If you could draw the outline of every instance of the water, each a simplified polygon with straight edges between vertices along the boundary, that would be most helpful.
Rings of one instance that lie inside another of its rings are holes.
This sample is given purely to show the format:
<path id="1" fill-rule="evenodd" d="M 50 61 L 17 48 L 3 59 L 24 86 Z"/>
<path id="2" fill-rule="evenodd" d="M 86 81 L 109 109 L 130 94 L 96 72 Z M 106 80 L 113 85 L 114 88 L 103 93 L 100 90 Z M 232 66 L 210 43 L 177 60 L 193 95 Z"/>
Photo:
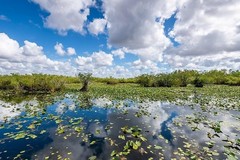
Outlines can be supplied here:
<path id="1" fill-rule="evenodd" d="M 140 102 L 128 100 L 122 101 L 111 101 L 105 98 L 92 99 L 85 101 L 85 105 L 73 96 L 68 95 L 63 99 L 56 100 L 52 105 L 45 106 L 40 102 L 34 99 L 17 104 L 11 104 L 0 100 L 0 159 L 61 159 L 82 160 L 91 158 L 94 159 L 109 159 L 113 158 L 124 159 L 168 159 L 175 158 L 180 159 L 181 157 L 207 159 L 211 157 L 215 159 L 225 159 L 234 152 L 236 158 L 239 158 L 239 146 L 236 141 L 240 138 L 240 125 L 238 117 L 239 112 L 235 111 L 234 112 L 215 109 L 213 113 L 209 112 L 203 112 L 198 105 L 192 107 L 184 106 L 178 106 L 170 103 L 157 101 L 148 101 Z M 220 132 L 218 129 L 218 123 L 220 123 Z"/>

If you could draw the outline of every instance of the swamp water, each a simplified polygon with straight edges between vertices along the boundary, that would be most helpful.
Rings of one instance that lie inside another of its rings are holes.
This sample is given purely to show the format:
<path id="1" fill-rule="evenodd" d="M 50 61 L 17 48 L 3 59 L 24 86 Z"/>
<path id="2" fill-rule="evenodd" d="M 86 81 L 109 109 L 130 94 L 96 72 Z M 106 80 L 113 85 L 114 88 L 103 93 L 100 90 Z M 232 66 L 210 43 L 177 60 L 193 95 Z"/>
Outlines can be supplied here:
<path id="1" fill-rule="evenodd" d="M 240 158 L 240 112 L 215 108 L 210 111 L 203 110 L 198 104 L 183 105 L 178 105 L 167 102 L 155 101 L 134 101 L 130 100 L 118 101 L 111 101 L 105 98 L 87 99 L 81 103 L 75 95 L 66 95 L 64 98 L 58 99 L 51 104 L 46 106 L 37 100 L 24 101 L 20 103 L 11 103 L 0 101 L 0 160 L 13 159 L 50 159 L 93 160 L 98 159 L 102 160 L 115 159 L 146 160 L 170 159 L 174 158 L 179 159 L 236 159 Z"/>

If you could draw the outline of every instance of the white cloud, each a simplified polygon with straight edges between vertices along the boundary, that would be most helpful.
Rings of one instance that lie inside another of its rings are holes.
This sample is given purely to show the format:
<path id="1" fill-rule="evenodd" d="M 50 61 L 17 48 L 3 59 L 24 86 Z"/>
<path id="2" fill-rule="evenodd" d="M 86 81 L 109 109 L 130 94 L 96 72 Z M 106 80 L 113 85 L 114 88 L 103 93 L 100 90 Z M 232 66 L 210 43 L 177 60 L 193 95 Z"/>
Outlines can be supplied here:
<path id="1" fill-rule="evenodd" d="M 68 47 L 66 51 L 65 52 L 64 47 L 62 43 L 56 43 L 56 46 L 55 44 L 54 48 L 57 54 L 61 56 L 68 55 L 69 56 L 77 54 L 76 53 L 75 49 L 71 47 Z"/>
<path id="2" fill-rule="evenodd" d="M 98 52 L 94 52 L 91 56 L 87 57 L 79 56 L 76 58 L 76 63 L 80 66 L 86 67 L 89 68 L 91 67 L 95 68 L 107 66 L 111 66 L 114 59 L 113 60 L 113 55 L 105 53 L 106 52 L 100 51 Z"/>
<path id="3" fill-rule="evenodd" d="M 193 55 L 202 55 L 217 54 L 223 51 L 239 51 L 240 49 L 239 45 L 240 40 L 240 36 L 237 30 L 240 19 L 239 13 L 240 7 L 240 2 L 236 0 L 226 1 L 202 1 L 198 0 L 194 1 L 188 1 L 183 5 L 179 6 L 179 10 L 176 16 L 178 20 L 177 20 L 173 30 L 171 34 L 172 34 L 179 43 L 181 43 L 184 48 L 179 48 L 180 54 L 184 56 Z"/>
<path id="4" fill-rule="evenodd" d="M 97 66 L 111 66 L 113 61 L 114 60 L 112 55 L 110 54 L 108 54 L 102 51 L 98 51 L 100 52 L 94 52 L 91 57 L 92 57 L 92 59 L 93 63 Z"/>
<path id="5" fill-rule="evenodd" d="M 107 32 L 108 46 L 115 47 L 108 54 L 102 51 L 93 53 L 89 56 L 78 56 L 75 63 L 54 61 L 50 59 L 45 55 L 42 47 L 33 42 L 25 41 L 23 46 L 20 46 L 18 42 L 10 38 L 5 33 L 0 33 L 0 72 L 3 73 L 20 70 L 25 72 L 36 71 L 59 72 L 66 66 L 70 69 L 76 64 L 78 70 L 83 70 L 92 71 L 95 75 L 104 76 L 111 74 L 116 76 L 124 74 L 129 75 L 133 69 L 137 72 L 133 74 L 138 74 L 146 72 L 158 72 L 166 69 L 170 70 L 179 69 L 196 69 L 200 70 L 219 69 L 229 69 L 240 70 L 240 18 L 239 14 L 240 4 L 238 0 L 209 1 L 203 0 L 152 0 L 151 2 L 143 0 L 104 0 L 103 5 L 104 19 L 94 19 L 91 23 L 87 22 L 87 17 L 89 14 L 89 7 L 95 4 L 90 0 L 77 1 L 71 0 L 31 0 L 40 5 L 40 7 L 49 13 L 44 22 L 46 27 L 55 29 L 61 34 L 66 34 L 70 30 L 80 33 L 84 33 L 84 28 L 88 29 L 89 33 L 96 35 Z M 172 30 L 168 35 L 181 44 L 176 47 L 164 33 L 164 21 L 176 13 L 176 22 Z M 114 57 L 124 58 L 126 53 L 138 56 L 138 60 L 129 63 L 130 67 L 114 65 Z M 59 55 L 73 55 L 77 53 L 73 47 L 64 48 L 62 43 L 57 43 L 54 48 Z"/>
<path id="6" fill-rule="evenodd" d="M 95 35 L 97 35 L 103 33 L 104 33 L 104 32 L 107 22 L 105 19 L 94 19 L 93 22 L 91 22 L 88 26 L 88 28 L 89 32 Z"/>
<path id="7" fill-rule="evenodd" d="M 88 57 L 78 56 L 76 59 L 76 63 L 80 66 L 90 65 L 92 62 L 92 57 Z"/>
<path id="8" fill-rule="evenodd" d="M 173 69 L 189 69 L 202 70 L 221 69 L 226 69 L 239 70 L 240 68 L 240 63 L 239 58 L 240 52 L 220 52 L 222 53 L 212 55 L 208 55 L 200 56 L 202 55 L 196 56 L 190 56 L 184 57 L 177 55 L 167 55 L 165 56 L 165 60 L 171 65 Z"/>
<path id="9" fill-rule="evenodd" d="M 124 59 L 125 57 L 125 52 L 127 52 L 127 49 L 126 48 L 122 48 L 120 49 L 114 50 L 111 52 L 114 56 L 118 56 L 120 59 Z"/>
<path id="10" fill-rule="evenodd" d="M 117 65 L 117 66 L 108 67 L 104 67 L 94 68 L 92 71 L 93 75 L 99 77 L 110 77 L 110 76 L 119 78 L 128 77 L 132 77 L 136 75 L 136 73 L 132 71 L 131 71 L 127 68 L 125 66 L 121 66 Z"/>
<path id="11" fill-rule="evenodd" d="M 238 0 L 222 1 L 205 1 L 197 0 L 195 1 L 185 0 L 183 4 L 178 6 L 178 11 L 176 15 L 177 20 L 172 31 L 171 31 L 170 35 L 175 38 L 175 40 L 181 44 L 179 47 L 169 47 L 165 52 L 166 58 L 173 67 L 178 67 L 196 69 L 203 70 L 228 68 L 226 69 L 240 69 L 240 64 L 236 60 L 240 55 L 240 32 L 239 28 L 240 18 L 239 13 L 240 7 L 240 3 Z"/>
<path id="12" fill-rule="evenodd" d="M 240 3 L 238 0 L 222 1 L 208 1 L 198 0 L 194 1 L 188 0 L 162 0 L 164 1 L 155 0 L 148 2 L 141 0 L 140 1 L 134 0 L 130 2 L 126 0 L 117 0 L 113 1 L 109 0 L 104 0 L 104 6 L 105 18 L 108 22 L 108 27 L 107 25 L 109 35 L 108 42 L 110 46 L 127 48 L 127 52 L 137 55 L 140 59 L 139 62 L 147 64 L 148 62 L 151 67 L 149 62 L 169 64 L 175 69 L 181 68 L 192 69 L 215 69 L 217 68 L 240 69 L 239 65 L 240 37 L 240 15 L 239 17 Z M 176 48 L 165 35 L 164 30 L 164 21 L 176 13 L 177 20 L 172 30 L 169 35 L 181 44 Z M 160 21 L 156 22 L 156 18 Z M 144 68 L 143 64 L 140 68 Z"/>
<path id="13" fill-rule="evenodd" d="M 129 52 L 137 55 L 144 61 L 150 60 L 155 61 L 162 61 L 162 52 L 171 44 L 169 39 L 165 36 L 163 23 L 164 19 L 168 18 L 173 14 L 176 9 L 175 0 L 168 1 L 166 0 L 158 1 L 160 0 L 154 0 L 150 2 L 143 0 L 136 0 L 132 1 L 124 0 L 114 0 L 116 1 L 108 0 L 104 0 L 104 5 L 105 17 L 108 22 L 108 29 L 109 37 L 108 41 L 112 46 L 117 47 L 123 47 L 128 48 Z M 155 21 L 159 17 L 161 17 L 160 22 Z"/>
<path id="14" fill-rule="evenodd" d="M 139 73 L 147 73 L 151 72 L 152 73 L 156 73 L 160 71 L 158 65 L 157 67 L 157 63 L 150 60 L 145 61 L 141 61 L 140 59 L 138 60 L 137 60 L 133 62 L 132 63 L 131 65 L 134 70 L 139 70 Z"/>
<path id="15" fill-rule="evenodd" d="M 17 41 L 14 40 L 9 38 L 5 33 L 0 33 L 0 58 L 4 58 L 15 57 L 17 57 L 15 56 L 22 52 Z"/>
<path id="16" fill-rule="evenodd" d="M 67 54 L 70 55 L 75 55 L 76 53 L 75 49 L 71 47 L 68 47 L 67 50 Z"/>
<path id="17" fill-rule="evenodd" d="M 160 23 L 156 22 L 156 18 L 161 16 L 163 18 L 169 18 L 174 10 L 176 10 L 174 6 L 167 5 L 168 3 L 164 1 L 155 0 L 151 2 L 147 2 L 143 0 L 137 0 L 129 2 L 128 0 L 119 0 L 113 1 L 109 0 L 105 0 L 104 2 L 105 16 L 108 22 L 109 38 L 109 42 L 110 44 L 122 47 L 123 46 L 129 49 L 139 49 L 146 48 L 150 46 L 158 44 L 159 45 L 164 46 L 168 44 L 168 39 L 164 35 L 163 31 L 163 27 Z M 165 7 L 168 10 L 160 10 Z"/>
<path id="18" fill-rule="evenodd" d="M 4 33 L 0 33 L 0 73 L 2 74 L 17 73 L 23 73 L 21 74 L 30 73 L 38 73 L 57 74 L 61 74 L 65 73 L 70 75 L 74 75 L 75 72 L 76 74 L 76 69 L 72 66 L 70 62 L 65 62 L 55 61 L 50 59 L 44 54 L 42 46 L 38 46 L 36 43 L 27 41 L 25 39 L 24 44 L 21 48 L 17 41 L 12 39 L 7 35 Z"/>
<path id="19" fill-rule="evenodd" d="M 45 18 L 44 23 L 47 28 L 55 29 L 57 30 L 59 34 L 66 35 L 69 30 L 80 33 L 84 34 L 84 29 L 85 23 L 87 20 L 87 15 L 88 17 L 90 11 L 89 8 L 90 6 L 94 5 L 94 1 L 90 0 L 83 0 L 79 1 L 73 0 L 31 0 L 34 2 L 40 5 L 41 8 L 49 13 L 50 15 Z"/>
<path id="20" fill-rule="evenodd" d="M 90 56 L 85 57 L 83 56 L 78 56 L 75 61 L 78 66 L 77 69 L 80 72 L 89 72 L 93 73 L 93 76 L 102 77 L 109 77 L 111 76 L 120 78 L 125 77 L 133 77 L 135 74 L 136 76 L 135 72 L 129 70 L 126 66 L 114 65 L 113 62 L 114 59 L 112 54 L 108 54 L 102 51 L 98 51 L 100 52 L 95 52 Z"/>
<path id="21" fill-rule="evenodd" d="M 23 54 L 27 56 L 33 56 L 42 55 L 43 53 L 43 48 L 42 46 L 38 46 L 36 43 L 30 42 L 26 40 L 25 42 L 24 40 L 24 44 L 25 44 L 22 48 Z"/>
<path id="22" fill-rule="evenodd" d="M 62 44 L 61 43 L 57 43 L 54 47 L 54 49 L 55 49 L 57 54 L 62 56 L 65 55 L 65 50 L 62 48 L 64 48 Z"/>
<path id="23" fill-rule="evenodd" d="M 116 77 L 131 77 L 133 74 L 128 69 L 123 66 L 117 66 L 113 65 L 113 54 L 108 54 L 102 51 L 95 52 L 90 56 L 78 56 L 74 62 L 76 63 L 70 62 L 72 61 L 63 62 L 49 59 L 44 53 L 42 45 L 40 46 L 33 42 L 25 41 L 23 46 L 20 46 L 18 42 L 14 40 L 9 37 L 4 33 L 0 33 L 0 74 L 20 73 L 21 74 L 36 73 L 55 74 L 74 75 L 78 72 L 82 71 L 89 72 L 93 73 L 94 76 L 105 77 L 113 76 Z M 75 67 L 75 63 L 77 66 Z"/>

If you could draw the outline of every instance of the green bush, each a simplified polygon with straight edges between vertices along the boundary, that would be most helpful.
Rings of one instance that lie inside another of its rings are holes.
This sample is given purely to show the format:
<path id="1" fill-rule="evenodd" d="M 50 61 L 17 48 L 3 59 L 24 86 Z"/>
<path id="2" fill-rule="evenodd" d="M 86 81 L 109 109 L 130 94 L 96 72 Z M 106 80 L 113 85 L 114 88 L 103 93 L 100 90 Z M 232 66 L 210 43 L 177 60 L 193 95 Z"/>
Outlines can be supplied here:
<path id="1" fill-rule="evenodd" d="M 14 89 L 14 85 L 12 84 L 11 80 L 4 80 L 0 81 L 0 89 L 5 90 Z"/>
<path id="2" fill-rule="evenodd" d="M 200 76 L 197 76 L 194 81 L 193 83 L 195 87 L 203 87 L 203 80 L 198 77 Z"/>
<path id="3" fill-rule="evenodd" d="M 142 75 L 138 77 L 138 81 L 137 81 L 141 86 L 146 87 L 154 87 L 154 83 L 153 76 L 145 74 L 143 75 Z"/>
<path id="4" fill-rule="evenodd" d="M 233 86 L 240 86 L 240 78 L 232 76 L 230 77 L 228 77 L 227 82 L 228 85 Z"/>
<path id="5" fill-rule="evenodd" d="M 110 79 L 106 79 L 106 84 L 113 85 L 118 84 L 120 82 L 118 80 L 113 78 L 108 78 Z"/>

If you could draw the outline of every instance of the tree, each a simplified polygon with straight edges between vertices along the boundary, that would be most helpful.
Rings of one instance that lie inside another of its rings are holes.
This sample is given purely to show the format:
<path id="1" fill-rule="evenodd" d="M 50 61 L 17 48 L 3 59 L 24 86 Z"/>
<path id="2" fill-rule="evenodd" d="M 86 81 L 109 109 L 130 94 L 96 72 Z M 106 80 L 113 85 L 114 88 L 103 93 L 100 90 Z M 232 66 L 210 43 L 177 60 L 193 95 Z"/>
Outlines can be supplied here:
<path id="1" fill-rule="evenodd" d="M 80 79 L 82 83 L 82 88 L 79 90 L 84 92 L 88 91 L 88 86 L 90 81 L 92 77 L 92 74 L 90 73 L 79 73 L 78 76 Z"/>
<path id="2" fill-rule="evenodd" d="M 186 72 L 182 72 L 181 74 L 180 72 L 180 78 L 179 76 L 180 82 L 180 87 L 186 87 L 188 83 L 188 77 Z"/>
<path id="3" fill-rule="evenodd" d="M 203 80 L 200 79 L 199 75 L 196 75 L 195 79 L 193 83 L 194 83 L 195 87 L 201 87 L 199 88 L 203 87 Z"/>

